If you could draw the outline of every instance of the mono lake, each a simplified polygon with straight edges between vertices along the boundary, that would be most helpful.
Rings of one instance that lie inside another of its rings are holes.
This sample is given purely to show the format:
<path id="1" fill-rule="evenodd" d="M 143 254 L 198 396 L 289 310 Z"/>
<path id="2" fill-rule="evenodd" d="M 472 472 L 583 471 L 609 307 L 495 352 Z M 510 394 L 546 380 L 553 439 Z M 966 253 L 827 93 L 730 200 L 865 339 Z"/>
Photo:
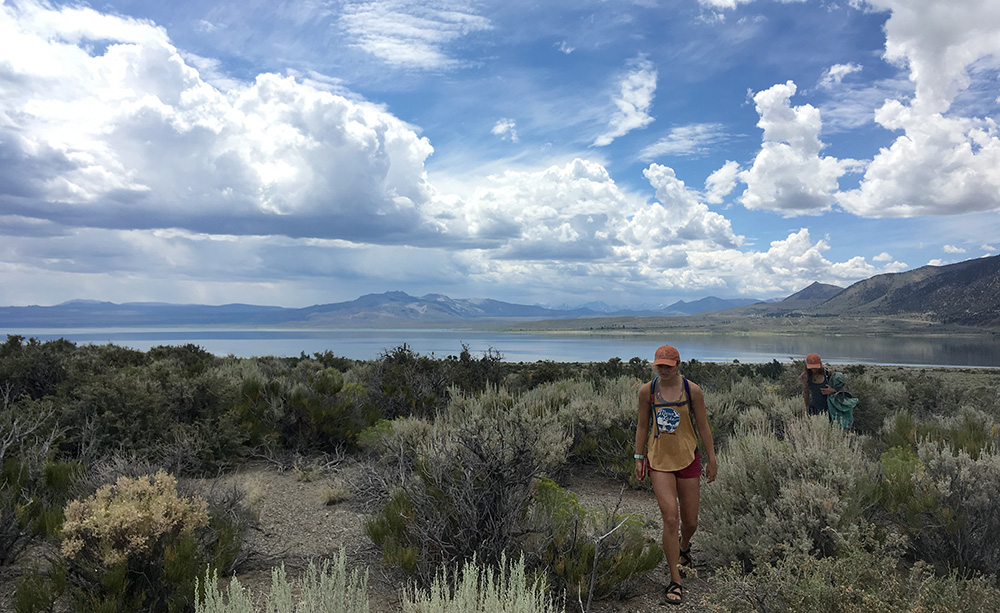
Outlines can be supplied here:
<path id="1" fill-rule="evenodd" d="M 216 355 L 291 357 L 328 351 L 346 358 L 369 360 L 404 344 L 419 354 L 442 358 L 460 353 L 464 343 L 475 358 L 492 349 L 500 353 L 506 362 L 532 362 L 540 360 L 563 362 L 603 362 L 616 357 L 626 361 L 635 356 L 649 359 L 657 346 L 668 342 L 677 347 L 683 360 L 754 363 L 800 359 L 810 352 L 819 353 L 828 363 L 978 367 L 1000 367 L 1000 339 L 988 332 L 976 337 L 855 336 L 849 335 L 827 336 L 749 335 L 725 334 L 610 335 L 520 333 L 461 330 L 423 329 L 299 329 L 165 328 L 75 328 L 71 329 L 46 329 L 0 330 L 0 335 L 16 335 L 46 341 L 62 338 L 78 344 L 113 344 L 143 351 L 155 346 L 194 344 Z"/>

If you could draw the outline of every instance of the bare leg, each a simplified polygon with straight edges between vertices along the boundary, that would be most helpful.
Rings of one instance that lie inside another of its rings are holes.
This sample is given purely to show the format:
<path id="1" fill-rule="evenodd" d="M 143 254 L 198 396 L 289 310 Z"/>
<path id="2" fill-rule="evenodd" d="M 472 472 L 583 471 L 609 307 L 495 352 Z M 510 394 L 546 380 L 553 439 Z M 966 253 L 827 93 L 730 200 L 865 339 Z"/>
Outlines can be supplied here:
<path id="1" fill-rule="evenodd" d="M 678 480 L 673 473 L 650 471 L 650 478 L 660 511 L 663 524 L 662 545 L 672 581 L 681 584 L 681 578 L 678 566 L 679 552 L 678 532 L 680 527 L 680 513 L 678 503 L 678 482 L 684 480 Z"/>
<path id="2" fill-rule="evenodd" d="M 680 549 L 689 550 L 692 536 L 697 531 L 700 494 L 700 478 L 690 478 L 688 479 L 676 479 L 676 486 L 679 502 L 680 528 Z"/>

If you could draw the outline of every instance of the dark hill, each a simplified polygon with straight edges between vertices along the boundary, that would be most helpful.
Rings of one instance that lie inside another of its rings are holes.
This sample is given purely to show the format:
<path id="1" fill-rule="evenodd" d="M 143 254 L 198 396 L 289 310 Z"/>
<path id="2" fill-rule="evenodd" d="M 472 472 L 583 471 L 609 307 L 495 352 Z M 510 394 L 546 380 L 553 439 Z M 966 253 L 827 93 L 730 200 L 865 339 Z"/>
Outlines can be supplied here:
<path id="1" fill-rule="evenodd" d="M 785 298 L 782 302 L 817 301 L 825 301 L 830 299 L 842 292 L 844 288 L 834 285 L 815 282 L 805 288 Z"/>
<path id="2" fill-rule="evenodd" d="M 805 288 L 777 302 L 761 302 L 725 311 L 725 315 L 736 316 L 767 317 L 777 317 L 805 310 L 820 304 L 845 290 L 838 286 L 818 282 L 814 282 Z"/>
<path id="3" fill-rule="evenodd" d="M 805 310 L 805 314 L 864 317 L 881 316 L 910 316 L 942 323 L 976 326 L 1000 326 L 1000 256 L 991 256 L 944 266 L 925 266 L 911 271 L 879 275 L 856 283 L 826 302 Z"/>

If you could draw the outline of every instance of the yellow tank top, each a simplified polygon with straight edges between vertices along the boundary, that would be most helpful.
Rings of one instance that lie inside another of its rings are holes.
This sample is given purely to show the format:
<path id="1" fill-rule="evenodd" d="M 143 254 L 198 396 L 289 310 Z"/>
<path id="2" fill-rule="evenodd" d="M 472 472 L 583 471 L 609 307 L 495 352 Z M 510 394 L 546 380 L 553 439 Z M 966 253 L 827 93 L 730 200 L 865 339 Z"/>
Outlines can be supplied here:
<path id="1" fill-rule="evenodd" d="M 692 420 L 689 386 L 685 378 L 681 398 L 678 402 L 666 402 L 659 394 L 657 377 L 650 385 L 650 409 L 653 415 L 647 446 L 647 455 L 651 469 L 659 471 L 674 471 L 684 469 L 694 461 L 697 444 L 697 437 Z"/>

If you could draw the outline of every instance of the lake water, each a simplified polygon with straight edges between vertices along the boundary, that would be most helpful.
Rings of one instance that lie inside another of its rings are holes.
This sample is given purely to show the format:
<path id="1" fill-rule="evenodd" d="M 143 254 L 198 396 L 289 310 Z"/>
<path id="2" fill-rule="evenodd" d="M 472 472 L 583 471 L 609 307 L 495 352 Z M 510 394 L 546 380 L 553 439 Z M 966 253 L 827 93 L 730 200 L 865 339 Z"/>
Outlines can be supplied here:
<path id="1" fill-rule="evenodd" d="M 979 337 L 915 337 L 739 335 L 732 334 L 606 335 L 542 334 L 460 330 L 380 330 L 374 329 L 334 330 L 154 328 L 78 329 L 0 330 L 0 340 L 8 333 L 44 341 L 62 338 L 80 344 L 113 344 L 145 351 L 154 346 L 194 344 L 216 355 L 246 357 L 271 355 L 288 357 L 327 351 L 343 357 L 368 360 L 405 343 L 416 353 L 441 358 L 459 354 L 464 343 L 476 358 L 491 349 L 498 351 L 506 362 L 532 362 L 540 360 L 563 362 L 603 362 L 615 357 L 626 361 L 635 356 L 649 359 L 657 346 L 667 342 L 676 346 L 684 360 L 754 363 L 803 359 L 807 353 L 818 352 L 828 363 L 986 367 L 1000 367 L 1000 340 L 987 332 Z"/>

